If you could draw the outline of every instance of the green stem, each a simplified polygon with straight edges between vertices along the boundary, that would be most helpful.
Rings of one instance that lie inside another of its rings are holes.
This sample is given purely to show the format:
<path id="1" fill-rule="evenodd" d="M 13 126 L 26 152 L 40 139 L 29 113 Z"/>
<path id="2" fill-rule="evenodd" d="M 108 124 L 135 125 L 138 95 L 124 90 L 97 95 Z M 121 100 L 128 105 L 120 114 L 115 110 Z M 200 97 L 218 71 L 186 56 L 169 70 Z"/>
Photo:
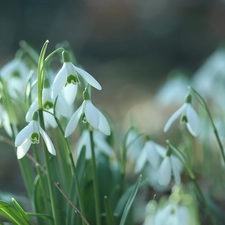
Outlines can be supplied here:
<path id="1" fill-rule="evenodd" d="M 96 220 L 96 224 L 99 225 L 101 224 L 100 211 L 99 193 L 99 190 L 97 176 L 97 171 L 96 160 L 94 148 L 93 132 L 91 127 L 89 130 L 89 131 L 91 147 L 91 153 L 92 155 L 91 162 L 92 160 L 93 174 L 94 189 L 95 203 Z"/>
<path id="2" fill-rule="evenodd" d="M 44 156 L 46 164 L 46 168 L 47 174 L 48 185 L 50 196 L 52 211 L 53 216 L 55 224 L 55 225 L 59 225 L 60 224 L 58 218 L 58 216 L 56 208 L 56 202 L 54 196 L 53 186 L 52 179 L 51 171 L 50 167 L 49 154 L 48 150 L 44 142 L 42 142 L 43 144 L 44 152 Z M 44 130 L 44 122 L 43 113 L 40 109 L 39 112 L 40 125 Z"/>
<path id="3" fill-rule="evenodd" d="M 206 111 L 209 117 L 214 133 L 216 137 L 217 143 L 218 141 L 219 147 L 224 161 L 225 163 L 225 155 L 223 146 L 218 134 L 218 132 L 215 125 L 211 115 L 208 107 L 205 101 L 197 91 L 191 87 L 189 87 L 190 91 L 194 93 L 200 103 L 201 104 L 202 104 Z"/>
<path id="4" fill-rule="evenodd" d="M 202 191 L 196 179 L 194 179 L 192 180 L 195 185 L 196 188 L 198 192 L 199 193 L 202 200 L 208 212 L 208 214 L 213 225 L 217 225 L 217 224 L 215 220 L 213 215 L 212 214 L 208 204 L 203 193 L 202 192 Z"/>
<path id="5" fill-rule="evenodd" d="M 44 111 L 52 115 L 55 119 L 61 133 L 66 144 L 67 150 L 68 153 L 71 166 L 72 172 L 74 176 L 76 187 L 78 198 L 80 209 L 80 211 L 82 215 L 81 219 L 85 217 L 84 210 L 83 200 L 82 197 L 80 187 L 78 178 L 75 165 L 73 158 L 72 152 L 69 145 L 68 141 L 65 137 L 64 139 L 64 132 L 61 125 L 59 120 L 58 119 L 55 115 L 55 107 L 54 109 L 54 114 L 50 113 L 49 111 L 43 110 Z M 85 225 L 85 220 L 82 219 L 82 224 Z"/>
<path id="6" fill-rule="evenodd" d="M 181 151 L 180 151 L 176 148 L 167 140 L 168 141 L 166 141 L 169 146 L 172 150 L 173 154 L 180 160 L 186 169 L 191 180 L 192 180 L 196 187 L 198 192 L 199 192 L 201 198 L 208 212 L 208 214 L 210 218 L 213 225 L 217 225 L 216 224 L 214 217 L 213 217 L 210 209 L 204 195 L 203 194 L 199 185 L 194 174 L 191 169 L 187 162 L 186 163 L 185 157 Z"/>

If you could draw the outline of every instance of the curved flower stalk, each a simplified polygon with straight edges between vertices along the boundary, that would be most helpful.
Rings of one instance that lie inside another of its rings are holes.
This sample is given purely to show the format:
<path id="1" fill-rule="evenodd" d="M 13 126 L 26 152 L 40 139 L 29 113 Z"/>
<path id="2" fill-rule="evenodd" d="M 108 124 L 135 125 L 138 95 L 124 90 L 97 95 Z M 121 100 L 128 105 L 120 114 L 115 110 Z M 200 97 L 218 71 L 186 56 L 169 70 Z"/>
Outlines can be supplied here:
<path id="1" fill-rule="evenodd" d="M 47 134 L 41 127 L 37 120 L 33 119 L 29 124 L 20 131 L 16 137 L 15 142 L 15 147 L 17 147 L 17 158 L 19 159 L 23 158 L 29 149 L 32 143 L 33 144 L 39 144 L 40 138 L 40 133 L 46 145 L 48 150 L 52 155 L 56 155 L 56 152 L 53 144 L 51 140 Z"/>
<path id="2" fill-rule="evenodd" d="M 65 132 L 65 137 L 67 137 L 72 134 L 75 130 L 80 119 L 81 117 L 83 122 L 87 122 L 95 129 L 99 130 L 106 135 L 110 135 L 111 131 L 110 132 L 110 127 L 107 120 L 103 114 L 93 105 L 90 99 L 87 88 L 85 88 L 85 90 L 83 94 L 84 100 L 82 104 L 75 112 L 70 119 L 67 125 Z"/>
<path id="3" fill-rule="evenodd" d="M 101 90 L 102 89 L 100 84 L 88 73 L 82 69 L 73 65 L 70 60 L 69 55 L 66 51 L 62 51 L 63 62 L 64 62 L 62 67 L 58 73 L 57 74 L 53 82 L 51 95 L 53 99 L 62 91 L 65 99 L 68 104 L 71 105 L 74 101 L 75 100 L 78 88 L 79 80 L 78 74 L 88 83 L 92 86 L 99 90 Z"/>
<path id="4" fill-rule="evenodd" d="M 113 151 L 111 147 L 105 139 L 105 138 L 104 134 L 103 134 L 97 130 L 94 130 L 93 133 L 93 139 L 95 146 L 95 151 L 98 155 L 101 152 L 110 157 L 113 155 Z M 83 146 L 87 147 L 86 148 L 86 154 L 85 158 L 88 160 L 91 159 L 92 156 L 91 151 L 91 146 L 89 130 L 84 130 L 77 144 L 76 149 L 76 154 L 77 158 L 78 158 L 81 152 Z"/>
<path id="5" fill-rule="evenodd" d="M 144 146 L 137 160 L 136 164 L 135 169 L 134 168 L 135 173 L 139 173 L 144 167 L 147 162 L 155 169 L 159 167 L 161 159 L 161 157 L 159 153 L 159 151 L 164 152 L 166 152 L 166 149 L 162 146 L 158 144 L 151 140 L 147 140 L 149 141 L 146 141 Z"/>
<path id="6" fill-rule="evenodd" d="M 30 70 L 29 69 L 24 62 L 19 58 L 14 58 L 14 59 L 5 65 L 4 65 L 0 71 L 1 76 L 3 79 L 7 84 L 9 88 L 11 97 L 16 98 L 18 98 L 18 93 L 22 93 L 25 89 L 26 83 L 26 79 L 29 74 Z"/>
<path id="7" fill-rule="evenodd" d="M 193 108 L 191 104 L 192 98 L 190 94 L 188 94 L 188 95 L 186 98 L 186 102 L 170 117 L 166 124 L 164 128 L 164 132 L 167 132 L 173 122 L 180 116 L 180 123 L 185 123 L 189 131 L 193 136 L 197 136 L 199 134 L 200 130 L 200 120 L 196 112 Z"/>

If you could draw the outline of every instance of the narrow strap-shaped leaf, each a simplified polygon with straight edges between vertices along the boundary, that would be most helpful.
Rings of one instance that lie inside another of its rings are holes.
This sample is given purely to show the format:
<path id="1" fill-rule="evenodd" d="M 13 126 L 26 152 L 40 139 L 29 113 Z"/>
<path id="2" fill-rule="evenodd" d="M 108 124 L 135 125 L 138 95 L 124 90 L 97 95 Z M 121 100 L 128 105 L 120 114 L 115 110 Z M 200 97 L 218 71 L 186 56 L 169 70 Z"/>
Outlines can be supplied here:
<path id="1" fill-rule="evenodd" d="M 16 225 L 30 225 L 21 215 L 14 207 L 7 203 L 2 201 L 0 201 L 0 215 L 2 216 L 12 223 Z"/>
<path id="2" fill-rule="evenodd" d="M 123 212 L 121 220 L 119 225 L 124 225 L 130 209 L 132 205 L 133 202 L 138 190 L 141 180 L 142 175 L 140 175 L 137 181 L 131 194 L 127 202 Z"/>
<path id="3" fill-rule="evenodd" d="M 106 219 L 107 225 L 115 225 L 115 222 L 113 212 L 107 196 L 104 197 L 104 202 L 106 214 Z"/>
<path id="4" fill-rule="evenodd" d="M 27 214 L 19 204 L 13 197 L 12 200 L 12 201 L 17 210 L 21 215 L 27 222 L 28 224 L 33 225 L 33 223 Z"/>

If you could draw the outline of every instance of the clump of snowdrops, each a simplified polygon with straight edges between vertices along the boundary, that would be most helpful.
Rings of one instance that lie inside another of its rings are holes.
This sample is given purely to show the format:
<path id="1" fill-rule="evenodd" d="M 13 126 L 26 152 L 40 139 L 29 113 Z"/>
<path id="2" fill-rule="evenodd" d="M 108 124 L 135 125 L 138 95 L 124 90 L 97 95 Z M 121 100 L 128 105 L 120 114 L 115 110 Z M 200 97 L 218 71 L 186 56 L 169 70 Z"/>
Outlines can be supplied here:
<path id="1" fill-rule="evenodd" d="M 21 42 L 21 47 L 13 60 L 0 69 L 0 91 L 1 97 L 0 112 L 0 120 L 7 136 L 1 140 L 13 144 L 26 188 L 28 198 L 30 202 L 30 211 L 25 210 L 22 204 L 13 197 L 12 202 L 0 201 L 1 224 L 8 222 L 21 225 L 42 224 L 58 225 L 63 224 L 70 225 L 75 224 L 118 225 L 142 223 L 146 225 L 151 224 L 173 224 L 198 225 L 202 219 L 209 220 L 211 224 L 223 224 L 223 218 L 218 209 L 211 203 L 199 184 L 198 175 L 193 158 L 196 140 L 201 132 L 201 119 L 193 105 L 193 98 L 213 128 L 218 145 L 220 159 L 225 160 L 224 152 L 222 143 L 206 102 L 194 88 L 188 87 L 184 103 L 169 119 L 164 128 L 164 132 L 168 132 L 172 124 L 179 116 L 181 126 L 186 125 L 188 132 L 184 133 L 185 139 L 184 143 L 166 140 L 165 145 L 156 143 L 147 133 L 140 132 L 134 125 L 124 135 L 123 143 L 118 143 L 110 118 L 92 102 L 92 88 L 101 91 L 102 87 L 96 79 L 79 65 L 70 49 L 60 47 L 47 55 L 49 41 L 46 41 L 39 54 L 25 42 Z M 135 198 L 138 192 L 137 198 L 145 200 L 140 204 L 146 206 L 146 212 L 141 212 L 142 218 L 138 222 L 136 217 L 139 212 Z M 144 196 L 147 187 L 152 187 L 151 191 Z M 61 57 L 61 68 L 55 68 L 60 62 Z M 221 163 L 221 172 L 223 167 Z"/>

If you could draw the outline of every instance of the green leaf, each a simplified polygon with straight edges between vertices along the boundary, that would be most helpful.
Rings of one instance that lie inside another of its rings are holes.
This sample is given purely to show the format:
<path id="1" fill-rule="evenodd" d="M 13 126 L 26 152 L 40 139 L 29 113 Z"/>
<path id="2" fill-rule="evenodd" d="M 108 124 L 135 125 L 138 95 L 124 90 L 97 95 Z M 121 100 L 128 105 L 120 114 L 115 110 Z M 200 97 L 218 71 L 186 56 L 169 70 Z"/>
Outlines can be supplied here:
<path id="1" fill-rule="evenodd" d="M 115 225 L 115 222 L 113 212 L 107 196 L 104 197 L 104 202 L 106 214 L 106 219 L 107 225 Z"/>
<path id="2" fill-rule="evenodd" d="M 122 217 L 120 221 L 120 224 L 118 225 L 124 225 L 126 221 L 126 219 L 128 215 L 128 214 L 133 202 L 138 190 L 141 180 L 142 175 L 140 175 L 130 195 L 128 201 L 127 201 L 123 212 Z"/>
<path id="3" fill-rule="evenodd" d="M 29 217 L 23 209 L 19 204 L 13 197 L 12 200 L 12 201 L 17 210 L 21 215 L 27 222 L 28 224 L 32 225 L 33 223 L 30 219 Z"/>
<path id="4" fill-rule="evenodd" d="M 0 201 L 0 215 L 4 217 L 6 219 L 12 223 L 16 225 L 30 225 L 30 223 L 28 223 L 14 207 L 7 203 L 2 201 Z"/>

